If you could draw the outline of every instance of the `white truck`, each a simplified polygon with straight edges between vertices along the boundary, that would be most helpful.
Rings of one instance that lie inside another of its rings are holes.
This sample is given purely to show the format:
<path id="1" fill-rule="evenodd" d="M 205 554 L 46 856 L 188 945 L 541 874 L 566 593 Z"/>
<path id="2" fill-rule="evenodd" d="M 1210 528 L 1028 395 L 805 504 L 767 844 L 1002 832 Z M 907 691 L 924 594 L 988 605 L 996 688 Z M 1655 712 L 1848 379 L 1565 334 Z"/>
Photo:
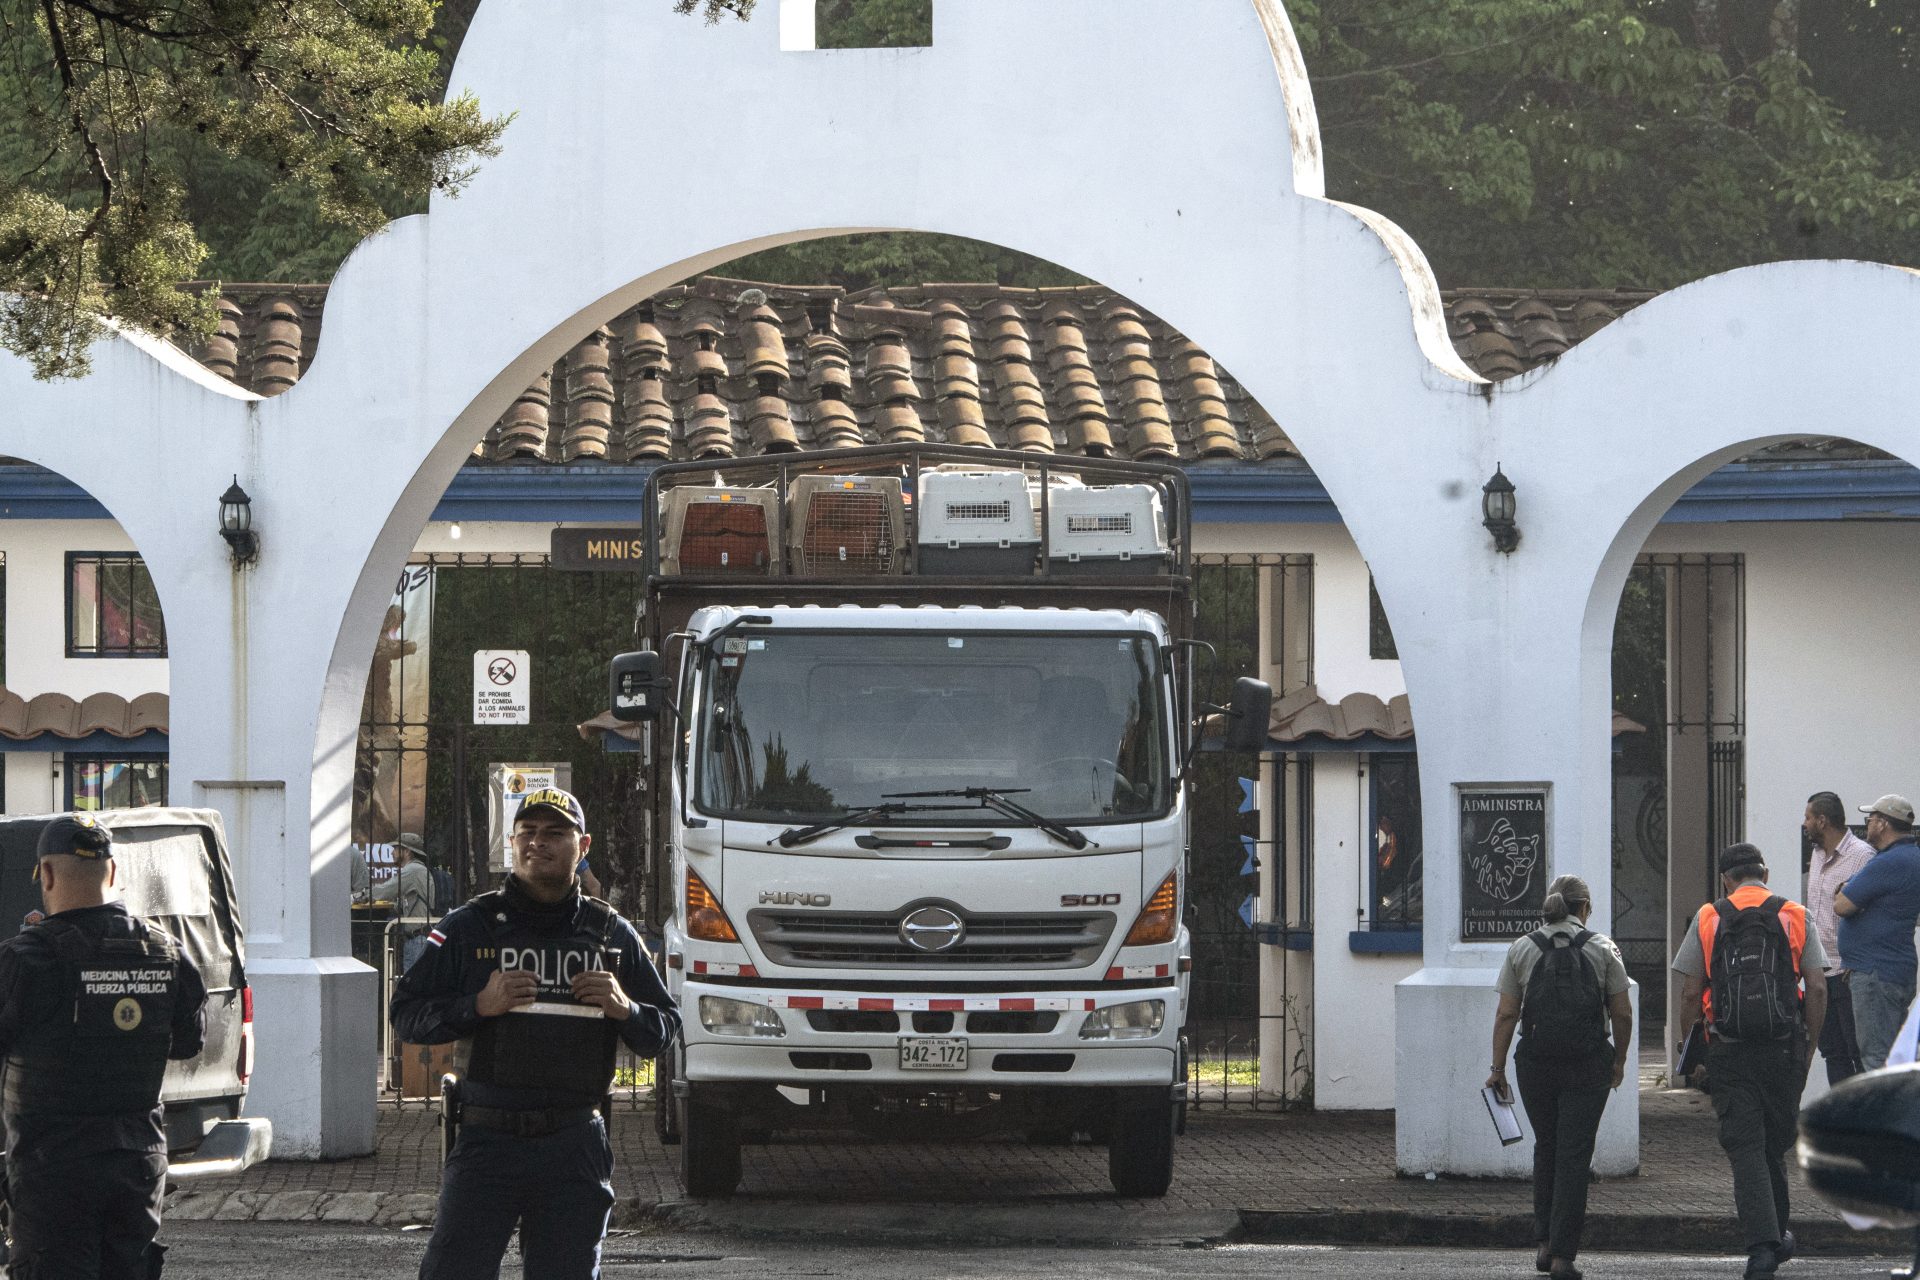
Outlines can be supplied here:
<path id="1" fill-rule="evenodd" d="M 1183 917 L 1188 818 L 1184 777 L 1201 728 L 1190 690 L 1189 502 L 1185 474 L 1171 466 L 913 445 L 661 467 L 649 483 L 648 578 L 638 627 L 649 648 L 613 660 L 610 703 L 617 719 L 648 722 L 646 778 L 667 980 L 685 1015 L 685 1034 L 660 1063 L 661 1137 L 678 1145 L 688 1194 L 725 1197 L 738 1186 L 742 1136 L 801 1129 L 851 1129 L 928 1141 L 1012 1131 L 1059 1141 L 1079 1130 L 1107 1143 L 1112 1187 L 1124 1197 L 1164 1194 L 1186 1099 L 1183 1037 L 1192 953 Z M 1245 750 L 1264 742 L 1271 691 L 1242 679 L 1225 711 L 1225 746 Z"/>

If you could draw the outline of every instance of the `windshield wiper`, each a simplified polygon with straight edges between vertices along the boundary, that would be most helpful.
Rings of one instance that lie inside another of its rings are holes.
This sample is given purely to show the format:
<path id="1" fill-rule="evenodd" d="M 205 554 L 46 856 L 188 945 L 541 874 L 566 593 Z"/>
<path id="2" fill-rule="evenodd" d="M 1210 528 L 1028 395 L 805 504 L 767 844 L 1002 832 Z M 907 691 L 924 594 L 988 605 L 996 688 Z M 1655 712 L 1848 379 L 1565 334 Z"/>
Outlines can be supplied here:
<path id="1" fill-rule="evenodd" d="M 1027 822 L 1044 833 L 1078 851 L 1089 847 L 1100 848 L 1083 833 L 1026 807 L 1008 798 L 1011 794 L 1024 794 L 1030 789 L 997 789 L 977 786 L 960 789 L 906 793 L 883 793 L 883 799 L 901 800 L 950 798 L 976 800 L 982 807 L 993 809 L 1008 817 Z"/>
<path id="2" fill-rule="evenodd" d="M 914 806 L 893 802 L 853 810 L 833 818 L 807 826 L 788 828 L 768 843 L 787 848 L 806 843 L 832 832 L 876 818 L 889 816 L 930 806 Z"/>

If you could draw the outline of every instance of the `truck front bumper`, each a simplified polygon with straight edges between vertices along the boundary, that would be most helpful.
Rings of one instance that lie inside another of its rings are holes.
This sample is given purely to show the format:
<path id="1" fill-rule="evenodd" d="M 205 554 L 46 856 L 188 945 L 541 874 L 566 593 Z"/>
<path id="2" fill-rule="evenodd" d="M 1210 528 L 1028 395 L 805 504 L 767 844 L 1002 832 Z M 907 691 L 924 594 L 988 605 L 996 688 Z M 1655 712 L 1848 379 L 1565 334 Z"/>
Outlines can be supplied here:
<path id="1" fill-rule="evenodd" d="M 711 985 L 688 979 L 681 992 L 685 1031 L 684 1080 L 695 1083 L 757 1083 L 799 1087 L 884 1086 L 890 1091 L 1056 1087 L 1176 1086 L 1181 998 L 1178 986 L 1099 992 L 1048 992 L 947 995 L 763 989 L 747 985 Z M 702 996 L 762 1006 L 778 1021 L 781 1035 L 717 1035 L 702 1025 Z M 1163 1018 L 1157 1031 L 1121 1038 L 1083 1039 L 1081 1032 L 1101 1010 L 1161 1001 Z M 908 1066 L 904 1045 L 926 1040 L 963 1042 L 965 1068 Z"/>

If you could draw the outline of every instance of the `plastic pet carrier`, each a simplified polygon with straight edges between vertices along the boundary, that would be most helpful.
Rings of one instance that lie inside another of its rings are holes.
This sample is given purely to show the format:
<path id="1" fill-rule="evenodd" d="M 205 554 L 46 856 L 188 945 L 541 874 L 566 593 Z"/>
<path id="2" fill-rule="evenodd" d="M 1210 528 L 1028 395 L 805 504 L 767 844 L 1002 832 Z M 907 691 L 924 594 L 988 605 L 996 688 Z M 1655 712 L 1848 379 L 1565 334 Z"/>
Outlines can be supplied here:
<path id="1" fill-rule="evenodd" d="M 904 510 L 901 480 L 896 476 L 837 476 L 803 475 L 794 479 L 789 497 L 791 573 L 804 576 L 884 575 L 904 572 Z"/>
<path id="2" fill-rule="evenodd" d="M 935 575 L 1010 576 L 1033 574 L 1040 540 L 1032 496 L 1026 477 L 1016 471 L 971 471 L 942 469 L 922 472 L 917 509 L 916 565 L 918 573 Z"/>
<path id="3" fill-rule="evenodd" d="M 1050 491 L 1048 502 L 1048 570 L 1054 575 L 1159 575 L 1169 571 L 1169 542 L 1159 489 L 1145 483 L 1099 487 L 1061 487 Z"/>
<path id="4" fill-rule="evenodd" d="M 777 494 L 771 489 L 711 487 L 685 487 L 665 490 L 662 499 L 663 532 L 660 571 L 667 575 L 716 575 L 731 574 L 767 576 L 779 573 L 780 546 L 777 537 Z"/>

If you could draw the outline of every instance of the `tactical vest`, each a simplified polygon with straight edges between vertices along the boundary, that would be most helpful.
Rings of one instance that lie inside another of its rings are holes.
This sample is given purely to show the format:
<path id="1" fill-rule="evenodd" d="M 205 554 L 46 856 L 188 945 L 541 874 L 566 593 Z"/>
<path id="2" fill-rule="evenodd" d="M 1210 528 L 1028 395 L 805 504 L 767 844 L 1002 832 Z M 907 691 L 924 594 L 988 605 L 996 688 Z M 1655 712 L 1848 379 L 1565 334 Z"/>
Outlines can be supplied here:
<path id="1" fill-rule="evenodd" d="M 62 919 L 52 918 L 35 927 L 45 931 L 54 951 L 62 1004 L 51 1020 L 23 1030 L 6 1061 L 4 1105 L 6 1114 L 97 1116 L 150 1112 L 158 1103 L 171 1041 L 179 951 L 173 940 L 143 921 L 133 920 L 135 936 L 99 938 Z"/>
<path id="2" fill-rule="evenodd" d="M 612 939 L 615 914 L 608 903 L 588 897 L 570 932 L 548 935 L 520 933 L 505 927 L 505 893 L 494 891 L 475 898 L 470 905 L 489 932 L 502 970 L 531 969 L 540 976 L 540 991 L 533 1006 L 484 1020 L 465 1047 L 465 1080 L 496 1087 L 567 1093 L 598 1101 L 612 1084 L 618 1040 L 618 1030 L 597 1006 L 573 1003 L 569 988 L 573 974 L 591 970 L 617 971 L 617 955 Z"/>

